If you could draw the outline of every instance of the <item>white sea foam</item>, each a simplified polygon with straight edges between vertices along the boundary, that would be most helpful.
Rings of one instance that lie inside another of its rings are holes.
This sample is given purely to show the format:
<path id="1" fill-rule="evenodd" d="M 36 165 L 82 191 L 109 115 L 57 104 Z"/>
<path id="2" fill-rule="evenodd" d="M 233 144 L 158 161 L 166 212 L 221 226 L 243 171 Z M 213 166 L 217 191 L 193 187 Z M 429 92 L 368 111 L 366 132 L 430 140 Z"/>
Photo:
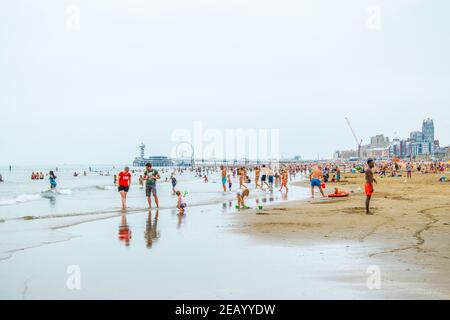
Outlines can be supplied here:
<path id="1" fill-rule="evenodd" d="M 0 199 L 0 205 L 12 205 L 14 204 L 27 202 L 42 199 L 41 195 L 39 194 L 22 194 L 14 198 L 10 198 Z"/>
<path id="2" fill-rule="evenodd" d="M 55 191 L 59 194 L 65 195 L 69 195 L 72 194 L 72 190 L 70 189 L 58 189 Z"/>
<path id="3" fill-rule="evenodd" d="M 115 186 L 107 185 L 100 185 L 95 187 L 98 189 L 103 190 L 113 190 L 117 188 Z"/>

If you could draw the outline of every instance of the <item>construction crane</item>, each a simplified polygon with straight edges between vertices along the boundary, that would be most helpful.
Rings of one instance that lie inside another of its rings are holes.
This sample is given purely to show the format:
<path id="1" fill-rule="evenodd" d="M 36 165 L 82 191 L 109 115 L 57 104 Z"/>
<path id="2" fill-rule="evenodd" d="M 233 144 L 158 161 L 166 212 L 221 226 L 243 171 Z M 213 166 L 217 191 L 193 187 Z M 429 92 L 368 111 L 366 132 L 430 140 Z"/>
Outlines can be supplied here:
<path id="1" fill-rule="evenodd" d="M 358 138 L 353 128 L 352 127 L 350 122 L 348 118 L 346 116 L 345 119 L 349 127 L 356 142 L 358 146 L 358 157 L 360 160 L 361 156 L 361 147 L 363 140 Z"/>

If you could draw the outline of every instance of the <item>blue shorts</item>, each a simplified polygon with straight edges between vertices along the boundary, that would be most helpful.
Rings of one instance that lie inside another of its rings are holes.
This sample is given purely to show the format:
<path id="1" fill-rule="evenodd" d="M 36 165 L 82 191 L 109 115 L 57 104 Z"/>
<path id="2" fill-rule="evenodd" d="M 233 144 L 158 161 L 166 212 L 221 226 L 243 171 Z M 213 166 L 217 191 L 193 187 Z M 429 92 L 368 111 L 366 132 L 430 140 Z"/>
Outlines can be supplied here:
<path id="1" fill-rule="evenodd" d="M 227 179 L 228 178 L 224 177 L 222 179 L 222 184 L 225 185 L 226 185 Z"/>
<path id="2" fill-rule="evenodd" d="M 321 186 L 321 182 L 320 179 L 314 178 L 311 181 L 311 187 L 315 187 L 315 186 L 319 187 Z"/>
<path id="3" fill-rule="evenodd" d="M 268 180 L 270 185 L 271 184 L 273 183 L 273 179 L 274 177 L 273 176 L 269 176 Z"/>

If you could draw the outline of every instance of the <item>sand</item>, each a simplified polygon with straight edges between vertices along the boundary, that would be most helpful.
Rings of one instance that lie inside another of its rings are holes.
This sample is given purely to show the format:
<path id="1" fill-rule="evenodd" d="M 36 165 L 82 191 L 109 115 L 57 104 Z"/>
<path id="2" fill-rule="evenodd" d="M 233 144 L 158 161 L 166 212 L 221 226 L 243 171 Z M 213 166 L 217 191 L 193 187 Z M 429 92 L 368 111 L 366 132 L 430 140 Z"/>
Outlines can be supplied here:
<path id="1" fill-rule="evenodd" d="M 412 180 L 406 181 L 406 177 L 390 177 L 379 179 L 371 205 L 374 215 L 366 215 L 364 207 L 365 196 L 362 190 L 364 176 L 360 174 L 344 174 L 341 183 L 328 183 L 326 192 L 330 193 L 336 188 L 355 191 L 348 198 L 334 199 L 320 199 L 318 193 L 315 200 L 300 201 L 264 208 L 259 211 L 250 211 L 239 216 L 239 232 L 247 234 L 264 241 L 281 241 L 287 245 L 300 246 L 307 244 L 345 244 L 349 250 L 332 254 L 351 256 L 351 248 L 358 248 L 358 253 L 352 256 L 356 265 L 359 260 L 367 264 L 381 267 L 382 284 L 388 293 L 383 297 L 392 298 L 415 298 L 446 299 L 450 298 L 450 182 L 440 183 L 438 180 L 441 175 L 431 174 L 415 174 Z M 350 269 L 348 273 L 334 276 L 344 282 L 361 281 L 361 279 L 352 279 L 352 273 Z M 308 183 L 299 183 L 308 188 Z M 330 262 L 334 258 L 329 256 Z"/>

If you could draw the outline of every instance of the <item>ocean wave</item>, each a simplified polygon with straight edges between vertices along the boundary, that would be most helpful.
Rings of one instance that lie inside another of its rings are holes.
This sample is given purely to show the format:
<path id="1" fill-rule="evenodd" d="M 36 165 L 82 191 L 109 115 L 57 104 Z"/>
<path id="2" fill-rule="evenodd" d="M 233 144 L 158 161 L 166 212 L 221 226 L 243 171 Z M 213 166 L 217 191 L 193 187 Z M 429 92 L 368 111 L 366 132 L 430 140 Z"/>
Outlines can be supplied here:
<path id="1" fill-rule="evenodd" d="M 30 201 L 34 201 L 42 199 L 42 196 L 39 194 L 22 194 L 14 198 L 12 198 L 0 199 L 0 205 L 11 205 L 19 203 L 29 202 Z"/>
<path id="2" fill-rule="evenodd" d="M 97 185 L 96 188 L 102 190 L 115 190 L 116 188 L 115 186 L 107 185 Z"/>
<path id="3" fill-rule="evenodd" d="M 70 189 L 58 189 L 57 188 L 56 193 L 64 195 L 68 195 L 72 194 L 72 190 Z"/>

